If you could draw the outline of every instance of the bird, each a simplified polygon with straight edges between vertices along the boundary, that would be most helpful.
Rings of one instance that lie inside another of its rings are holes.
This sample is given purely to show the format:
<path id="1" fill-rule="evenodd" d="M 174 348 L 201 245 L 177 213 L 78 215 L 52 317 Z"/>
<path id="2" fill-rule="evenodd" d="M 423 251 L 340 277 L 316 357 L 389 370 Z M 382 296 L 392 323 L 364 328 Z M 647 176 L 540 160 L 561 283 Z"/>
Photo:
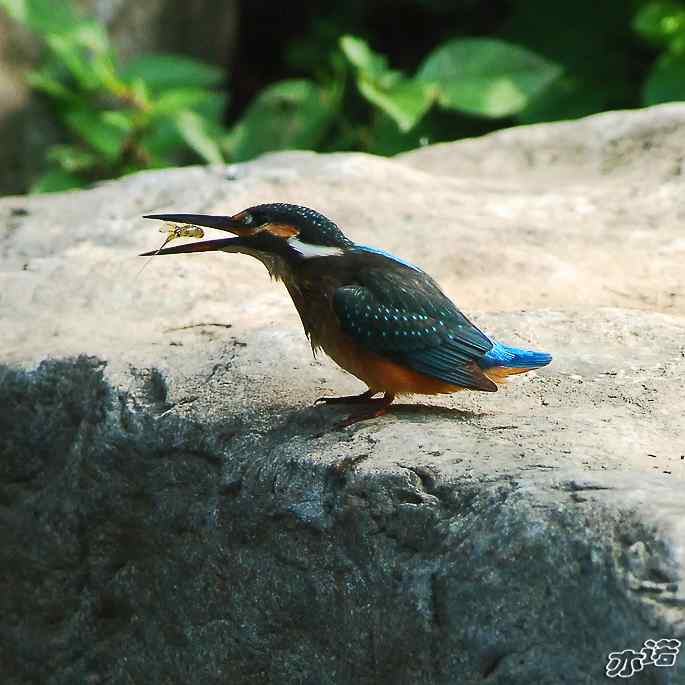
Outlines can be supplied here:
<path id="1" fill-rule="evenodd" d="M 542 367 L 552 362 L 551 354 L 521 349 L 493 340 L 469 320 L 423 269 L 384 250 L 351 241 L 335 222 L 315 210 L 295 204 L 273 203 L 252 206 L 230 216 L 179 213 L 147 215 L 143 218 L 211 228 L 232 233 L 232 237 L 201 241 L 148 252 L 140 256 L 157 256 L 219 251 L 250 255 L 263 263 L 272 278 L 282 282 L 290 295 L 315 355 L 321 349 L 342 368 L 365 383 L 368 389 L 359 395 L 318 398 L 317 403 L 358 405 L 358 411 L 337 424 L 342 427 L 383 415 L 397 395 L 445 394 L 467 389 L 494 393 L 507 377 Z"/>

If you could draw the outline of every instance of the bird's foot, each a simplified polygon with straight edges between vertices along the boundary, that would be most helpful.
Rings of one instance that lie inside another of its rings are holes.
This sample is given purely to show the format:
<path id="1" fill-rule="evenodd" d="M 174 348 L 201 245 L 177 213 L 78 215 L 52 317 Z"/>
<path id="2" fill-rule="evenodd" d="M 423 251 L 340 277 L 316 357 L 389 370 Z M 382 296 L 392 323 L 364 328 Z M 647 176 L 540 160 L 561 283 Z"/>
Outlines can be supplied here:
<path id="1" fill-rule="evenodd" d="M 367 399 L 368 410 L 360 413 L 351 415 L 346 419 L 335 424 L 338 429 L 343 429 L 361 421 L 379 417 L 385 414 L 389 406 L 395 398 L 394 394 L 386 393 L 382 398 L 372 399 Z"/>
<path id="2" fill-rule="evenodd" d="M 320 397 L 315 400 L 314 404 L 324 403 L 325 404 L 348 404 L 365 403 L 373 400 L 372 399 L 373 395 L 377 394 L 375 391 L 369 390 L 359 395 L 335 397 Z"/>

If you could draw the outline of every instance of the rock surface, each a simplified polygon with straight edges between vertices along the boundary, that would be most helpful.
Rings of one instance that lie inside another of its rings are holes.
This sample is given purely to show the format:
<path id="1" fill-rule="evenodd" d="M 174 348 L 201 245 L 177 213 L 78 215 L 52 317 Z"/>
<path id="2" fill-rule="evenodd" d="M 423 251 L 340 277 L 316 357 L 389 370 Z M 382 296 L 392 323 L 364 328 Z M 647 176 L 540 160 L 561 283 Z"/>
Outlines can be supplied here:
<path id="1" fill-rule="evenodd" d="M 685 180 L 685 105 L 669 105 L 641 111 L 609 113 L 578 122 L 513 129 L 479 139 L 419 150 L 391 160 L 356 154 L 281 153 L 239 166 L 147 172 L 78 193 L 0 199 L 0 360 L 0 663 L 4 683 L 412 683 L 579 684 L 604 682 L 608 652 L 640 648 L 647 638 L 685 638 L 685 400 L 681 389 L 685 368 Z M 351 238 L 391 250 L 426 268 L 477 323 L 494 337 L 552 352 L 556 361 L 538 373 L 513 379 L 495 395 L 470 393 L 402 401 L 384 418 L 340 432 L 329 430 L 342 409 L 311 406 L 316 396 L 360 391 L 360 384 L 325 359 L 314 360 L 286 292 L 268 281 L 261 265 L 237 254 L 156 258 L 143 271 L 135 253 L 156 247 L 161 236 L 141 214 L 167 210 L 227 213 L 267 200 L 311 205 L 337 220 Z M 630 683 L 685 684 L 685 655 L 671 668 L 647 666 Z"/>

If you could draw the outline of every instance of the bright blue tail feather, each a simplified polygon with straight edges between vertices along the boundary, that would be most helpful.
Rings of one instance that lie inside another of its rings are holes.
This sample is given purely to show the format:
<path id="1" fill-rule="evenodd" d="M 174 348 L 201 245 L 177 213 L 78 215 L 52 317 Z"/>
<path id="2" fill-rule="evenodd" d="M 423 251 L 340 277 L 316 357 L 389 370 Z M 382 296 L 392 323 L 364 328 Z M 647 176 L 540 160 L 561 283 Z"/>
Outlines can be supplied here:
<path id="1" fill-rule="evenodd" d="M 495 341 L 492 349 L 487 352 L 479 361 L 479 366 L 484 369 L 495 367 L 518 368 L 538 368 L 546 365 L 550 363 L 552 359 L 551 355 L 543 352 L 538 352 L 530 351 L 509 346 Z"/>

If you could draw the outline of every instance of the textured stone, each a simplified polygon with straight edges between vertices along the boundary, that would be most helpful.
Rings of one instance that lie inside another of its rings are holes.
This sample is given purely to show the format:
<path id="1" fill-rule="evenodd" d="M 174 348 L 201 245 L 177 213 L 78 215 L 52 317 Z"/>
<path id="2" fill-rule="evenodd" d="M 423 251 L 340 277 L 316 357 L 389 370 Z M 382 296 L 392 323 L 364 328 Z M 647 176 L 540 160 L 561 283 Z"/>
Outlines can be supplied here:
<path id="1" fill-rule="evenodd" d="M 685 106 L 673 105 L 562 124 L 517 129 L 386 160 L 359 154 L 282 153 L 239 166 L 182 169 L 139 174 L 83 192 L 0 200 L 5 235 L 0 243 L 0 569 L 0 659 L 4 682 L 397 683 L 599 684 L 609 652 L 640 648 L 646 638 L 685 638 L 685 417 L 685 333 L 682 142 L 685 137 Z M 232 212 L 266 200 L 311 205 L 337 220 L 351 238 L 390 249 L 427 269 L 478 324 L 496 338 L 554 353 L 551 367 L 511 380 L 499 393 L 404 399 L 383 418 L 339 432 L 328 430 L 345 409 L 311 405 L 317 396 L 360 391 L 361 385 L 325 359 L 313 360 L 292 304 L 255 261 L 233 254 L 155 258 L 143 271 L 135 253 L 158 246 L 162 236 L 140 214 L 161 211 Z M 685 656 L 674 669 L 647 667 L 630 682 L 677 685 L 685 680 Z"/>

